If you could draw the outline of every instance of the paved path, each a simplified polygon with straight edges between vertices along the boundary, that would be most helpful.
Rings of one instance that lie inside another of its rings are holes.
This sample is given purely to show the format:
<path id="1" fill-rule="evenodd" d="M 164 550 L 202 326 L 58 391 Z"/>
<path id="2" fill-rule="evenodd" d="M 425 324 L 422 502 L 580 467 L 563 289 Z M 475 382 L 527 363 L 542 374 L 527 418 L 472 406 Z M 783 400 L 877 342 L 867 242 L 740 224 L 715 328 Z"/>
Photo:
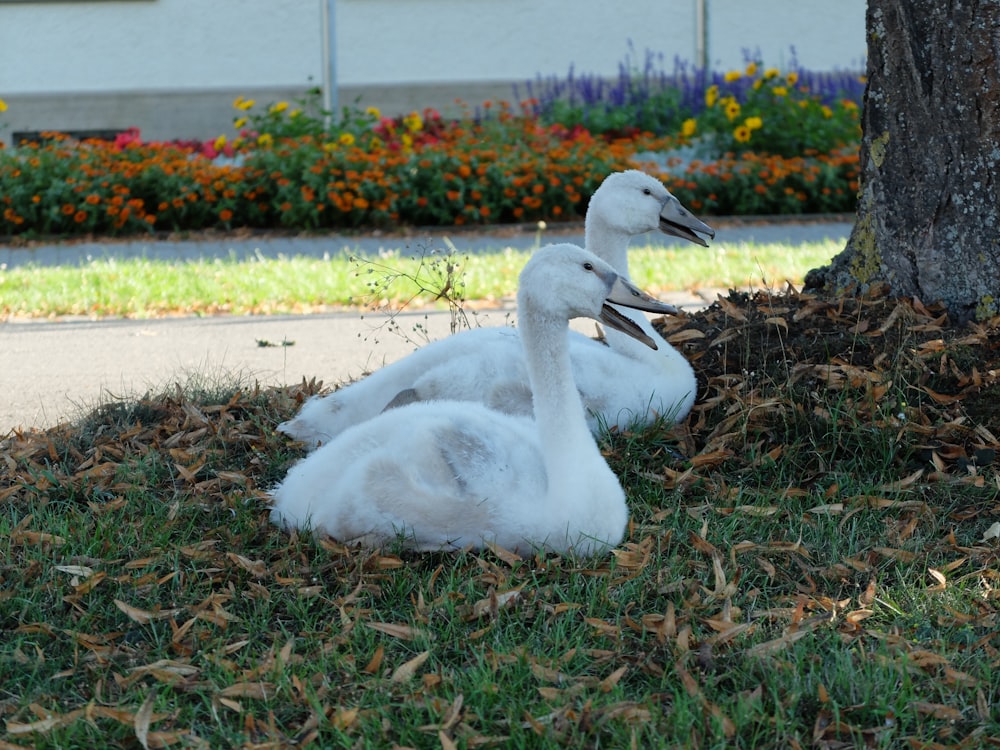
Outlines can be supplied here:
<path id="1" fill-rule="evenodd" d="M 449 334 L 451 320 L 446 312 L 404 312 L 392 320 L 372 313 L 338 312 L 303 316 L 176 318 L 137 321 L 123 320 L 9 321 L 0 326 L 0 436 L 15 427 L 46 427 L 77 415 L 108 397 L 138 395 L 198 376 L 211 380 L 229 373 L 266 385 L 291 383 L 315 376 L 329 385 L 348 380 L 407 354 L 426 338 L 435 339 Z M 77 264 L 88 257 L 141 255 L 165 259 L 228 256 L 315 254 L 338 252 L 345 247 L 352 252 L 377 252 L 378 247 L 418 249 L 425 238 L 252 238 L 197 242 L 144 242 L 72 243 L 28 249 L 0 247 L 0 264 L 16 265 L 29 257 L 37 264 Z M 720 232 L 719 241 L 798 242 L 827 238 L 845 239 L 851 226 L 841 223 L 735 225 Z M 494 235 L 450 235 L 459 251 L 484 252 L 510 247 L 533 247 L 536 233 L 503 233 Z M 715 299 L 716 290 L 671 295 L 665 299 L 688 309 L 698 308 Z M 480 325 L 504 325 L 512 310 L 480 311 L 478 318 Z M 546 232 L 544 241 L 583 242 L 580 228 L 566 232 Z M 670 238 L 649 235 L 642 242 L 670 244 Z M 580 322 L 581 330 L 593 331 L 592 323 Z"/>

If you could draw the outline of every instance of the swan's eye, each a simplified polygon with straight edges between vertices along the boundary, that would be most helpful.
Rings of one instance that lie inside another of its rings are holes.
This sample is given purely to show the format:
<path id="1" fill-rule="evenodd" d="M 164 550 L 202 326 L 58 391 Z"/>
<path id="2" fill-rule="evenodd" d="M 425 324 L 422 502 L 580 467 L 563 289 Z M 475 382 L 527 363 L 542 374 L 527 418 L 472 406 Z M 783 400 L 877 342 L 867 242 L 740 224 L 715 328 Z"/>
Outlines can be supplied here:
<path id="1" fill-rule="evenodd" d="M 644 188 L 643 191 L 644 195 L 651 195 L 652 193 L 652 191 L 648 188 Z"/>
<path id="2" fill-rule="evenodd" d="M 593 271 L 594 269 L 593 263 L 588 262 L 583 263 L 583 268 L 588 271 Z"/>

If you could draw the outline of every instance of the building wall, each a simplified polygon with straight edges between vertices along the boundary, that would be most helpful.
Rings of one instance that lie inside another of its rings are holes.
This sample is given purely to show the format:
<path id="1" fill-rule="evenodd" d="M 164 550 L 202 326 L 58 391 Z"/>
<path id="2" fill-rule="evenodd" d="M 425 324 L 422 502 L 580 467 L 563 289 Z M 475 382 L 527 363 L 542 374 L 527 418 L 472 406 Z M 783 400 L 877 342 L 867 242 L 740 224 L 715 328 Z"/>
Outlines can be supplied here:
<path id="1" fill-rule="evenodd" d="M 140 127 L 146 138 L 209 138 L 231 130 L 233 97 L 243 95 L 266 101 L 297 98 L 324 78 L 322 0 L 135 0 L 43 2 L 0 0 L 0 95 L 10 108 L 0 119 L 0 138 L 17 131 L 54 129 L 71 130 Z M 374 105 L 391 114 L 431 106 L 448 111 L 457 95 L 472 105 L 489 98 L 513 98 L 512 85 L 543 75 L 564 75 L 569 69 L 613 77 L 628 53 L 640 65 L 646 50 L 664 54 L 670 69 L 674 55 L 693 62 L 696 48 L 695 0 L 631 0 L 624 4 L 601 0 L 336 0 L 336 64 L 340 104 Z M 864 0 L 771 0 L 755 3 L 733 0 L 708 0 L 708 58 L 715 68 L 741 67 L 745 49 L 760 49 L 767 65 L 787 63 L 790 45 L 796 45 L 799 63 L 811 69 L 860 68 L 864 55 Z"/>

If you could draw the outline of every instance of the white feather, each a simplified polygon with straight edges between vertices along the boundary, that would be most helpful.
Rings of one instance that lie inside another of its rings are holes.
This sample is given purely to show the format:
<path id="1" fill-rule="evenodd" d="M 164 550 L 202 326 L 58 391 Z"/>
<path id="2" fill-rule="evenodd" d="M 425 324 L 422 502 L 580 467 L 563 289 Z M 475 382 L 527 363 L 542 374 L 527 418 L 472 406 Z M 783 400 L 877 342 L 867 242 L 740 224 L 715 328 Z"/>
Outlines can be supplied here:
<path id="1" fill-rule="evenodd" d="M 531 392 L 518 332 L 508 327 L 473 329 L 436 341 L 356 382 L 329 395 L 312 397 L 295 417 L 277 428 L 311 448 L 399 403 L 442 399 L 475 401 L 510 414 L 531 415 Z M 576 332 L 570 335 L 570 359 L 592 431 L 596 433 L 601 425 L 622 427 L 647 422 L 659 414 L 678 422 L 688 414 L 695 399 L 696 379 L 687 360 L 656 333 L 644 315 L 632 312 L 631 316 L 657 344 L 656 352 L 622 333 L 607 331 L 608 347 Z M 623 277 L 629 279 L 627 249 L 631 237 L 656 229 L 705 244 L 693 231 L 714 235 L 713 231 L 686 211 L 660 182 L 640 171 L 630 170 L 609 175 L 592 197 L 586 219 L 586 248 L 610 264 Z"/>
<path id="2" fill-rule="evenodd" d="M 601 454 L 587 424 L 569 359 L 568 320 L 577 316 L 602 317 L 604 301 L 623 283 L 613 269 L 588 251 L 572 245 L 553 245 L 537 251 L 521 274 L 518 302 L 521 337 L 529 382 L 534 396 L 534 419 L 496 412 L 481 404 L 456 401 L 419 402 L 396 408 L 353 426 L 296 464 L 273 493 L 272 522 L 287 528 L 311 529 L 345 542 L 377 546 L 397 540 L 416 551 L 476 547 L 491 543 L 522 554 L 538 548 L 591 556 L 621 542 L 628 517 L 623 489 Z"/>

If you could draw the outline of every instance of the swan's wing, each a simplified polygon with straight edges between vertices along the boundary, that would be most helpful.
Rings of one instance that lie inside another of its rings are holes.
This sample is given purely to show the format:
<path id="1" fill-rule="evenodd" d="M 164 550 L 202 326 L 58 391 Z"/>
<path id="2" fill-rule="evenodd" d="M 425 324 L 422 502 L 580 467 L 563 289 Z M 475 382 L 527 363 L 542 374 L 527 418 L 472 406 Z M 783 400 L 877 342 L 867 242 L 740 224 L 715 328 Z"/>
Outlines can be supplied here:
<path id="1" fill-rule="evenodd" d="M 590 340 L 582 341 L 574 339 L 570 341 L 570 355 L 576 384 L 582 398 L 592 432 L 598 433 L 603 426 L 624 428 L 647 422 L 661 414 L 676 421 L 684 418 L 692 407 L 696 390 L 696 381 L 693 369 L 681 353 L 662 340 L 655 352 L 625 335 L 608 330 L 609 347 Z"/>
<path id="2" fill-rule="evenodd" d="M 545 504 L 537 502 L 545 496 L 547 481 L 536 429 L 530 420 L 499 414 L 480 405 L 457 402 L 426 402 L 391 410 L 351 430 L 298 462 L 273 493 L 272 521 L 286 527 L 311 528 L 342 540 L 363 539 L 369 544 L 388 543 L 403 534 L 408 546 L 419 549 L 455 548 L 472 544 L 480 547 L 485 538 L 512 549 L 532 537 L 532 531 L 544 525 Z"/>
<path id="3" fill-rule="evenodd" d="M 499 350 L 519 349 L 520 345 L 517 331 L 508 327 L 494 327 L 468 330 L 428 344 L 400 360 L 385 366 L 368 376 L 327 395 L 313 397 L 306 402 L 296 417 L 280 424 L 277 429 L 311 448 L 328 442 L 350 427 L 368 420 L 383 412 L 398 394 L 413 387 L 422 376 L 439 368 L 444 372 L 454 372 L 453 361 L 464 360 L 471 368 L 477 358 L 494 356 L 490 353 Z M 450 398 L 458 400 L 480 400 L 463 386 L 450 394 L 442 391 L 432 398 Z"/>

